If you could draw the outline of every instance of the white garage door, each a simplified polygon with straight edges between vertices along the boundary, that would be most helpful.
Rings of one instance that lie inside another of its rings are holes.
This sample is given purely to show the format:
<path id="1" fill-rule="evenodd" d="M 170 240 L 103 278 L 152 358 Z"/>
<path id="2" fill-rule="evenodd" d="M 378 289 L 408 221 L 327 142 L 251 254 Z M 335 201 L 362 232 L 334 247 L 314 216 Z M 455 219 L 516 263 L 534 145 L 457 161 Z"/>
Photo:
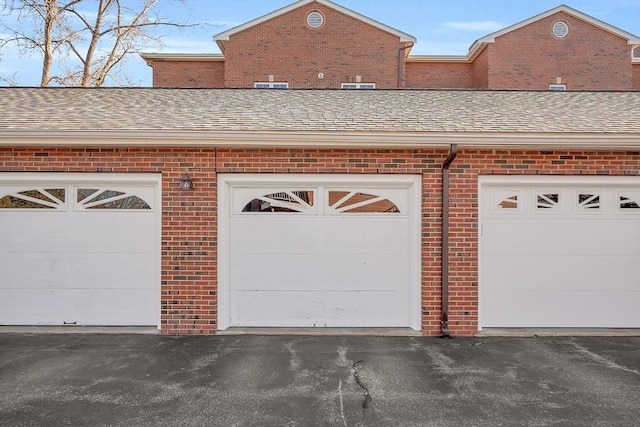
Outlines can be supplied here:
<path id="1" fill-rule="evenodd" d="M 480 179 L 480 302 L 480 327 L 589 327 L 640 328 L 640 177 L 546 177 L 484 177 Z"/>
<path id="2" fill-rule="evenodd" d="M 160 219 L 159 175 L 79 174 L 6 174 L 0 176 L 0 325 L 159 325 L 160 305 Z"/>
<path id="3" fill-rule="evenodd" d="M 275 175 L 222 175 L 220 179 L 220 231 L 228 230 L 228 236 L 221 235 L 220 265 L 221 285 L 220 329 L 230 326 L 259 327 L 411 327 L 419 330 L 419 227 L 419 182 L 414 176 L 374 177 Z"/>

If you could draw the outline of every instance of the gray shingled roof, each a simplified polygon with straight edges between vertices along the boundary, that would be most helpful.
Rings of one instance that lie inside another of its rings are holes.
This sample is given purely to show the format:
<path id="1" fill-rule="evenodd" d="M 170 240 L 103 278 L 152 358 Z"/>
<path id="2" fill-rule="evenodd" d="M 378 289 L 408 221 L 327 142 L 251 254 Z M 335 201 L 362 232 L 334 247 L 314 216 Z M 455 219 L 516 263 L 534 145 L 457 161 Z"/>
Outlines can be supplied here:
<path id="1" fill-rule="evenodd" d="M 525 133 L 599 133 L 632 134 L 640 133 L 640 92 L 551 92 L 444 90 L 296 90 L 112 88 L 92 89 L 70 88 L 0 88 L 0 132 L 63 131 L 244 132 L 298 131 L 367 132 L 458 132 L 471 133 L 500 132 Z"/>

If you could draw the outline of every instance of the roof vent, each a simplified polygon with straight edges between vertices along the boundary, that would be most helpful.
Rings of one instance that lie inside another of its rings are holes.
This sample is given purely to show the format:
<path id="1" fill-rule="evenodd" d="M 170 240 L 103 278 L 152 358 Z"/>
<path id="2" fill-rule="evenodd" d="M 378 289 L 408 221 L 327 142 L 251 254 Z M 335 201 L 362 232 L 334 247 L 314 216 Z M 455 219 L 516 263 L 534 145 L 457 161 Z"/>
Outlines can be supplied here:
<path id="1" fill-rule="evenodd" d="M 555 37 L 558 38 L 563 38 L 567 36 L 569 31 L 568 25 L 564 22 L 560 21 L 553 24 L 552 28 L 552 32 Z"/>
<path id="2" fill-rule="evenodd" d="M 307 18 L 307 22 L 308 26 L 314 29 L 316 29 L 322 26 L 324 22 L 324 20 L 323 15 L 318 12 L 315 11 L 308 14 Z"/>

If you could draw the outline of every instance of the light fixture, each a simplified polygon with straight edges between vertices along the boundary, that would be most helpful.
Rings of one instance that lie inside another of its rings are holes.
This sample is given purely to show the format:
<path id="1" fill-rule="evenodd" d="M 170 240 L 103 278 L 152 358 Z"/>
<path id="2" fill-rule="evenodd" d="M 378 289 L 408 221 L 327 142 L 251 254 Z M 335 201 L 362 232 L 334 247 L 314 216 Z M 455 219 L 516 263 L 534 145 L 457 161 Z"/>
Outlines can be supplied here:
<path id="1" fill-rule="evenodd" d="M 194 186 L 193 182 L 191 178 L 188 174 L 184 173 L 186 174 L 182 176 L 181 181 L 181 189 L 184 191 L 188 191 L 193 190 Z"/>

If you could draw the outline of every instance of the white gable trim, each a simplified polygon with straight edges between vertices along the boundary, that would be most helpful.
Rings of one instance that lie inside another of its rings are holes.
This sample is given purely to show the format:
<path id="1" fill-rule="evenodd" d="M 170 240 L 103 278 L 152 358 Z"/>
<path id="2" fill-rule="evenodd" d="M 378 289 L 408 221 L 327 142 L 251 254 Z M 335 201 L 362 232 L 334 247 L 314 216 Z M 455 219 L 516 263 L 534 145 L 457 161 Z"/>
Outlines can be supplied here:
<path id="1" fill-rule="evenodd" d="M 300 0 L 296 2 L 267 14 L 218 34 L 213 37 L 214 42 L 229 40 L 230 36 L 267 21 L 278 16 L 285 14 L 300 7 L 316 2 L 330 8 L 345 14 L 355 19 L 359 20 L 391 34 L 398 36 L 401 42 L 407 42 L 416 43 L 417 39 L 415 37 L 391 27 L 327 0 Z"/>
<path id="2" fill-rule="evenodd" d="M 476 41 L 470 50 L 471 52 L 476 44 L 489 43 L 495 42 L 495 38 L 503 35 L 550 16 L 559 12 L 563 12 L 568 14 L 620 37 L 627 40 L 628 45 L 640 45 L 640 37 L 620 29 L 565 5 L 561 5 L 547 11 L 488 35 Z"/>

